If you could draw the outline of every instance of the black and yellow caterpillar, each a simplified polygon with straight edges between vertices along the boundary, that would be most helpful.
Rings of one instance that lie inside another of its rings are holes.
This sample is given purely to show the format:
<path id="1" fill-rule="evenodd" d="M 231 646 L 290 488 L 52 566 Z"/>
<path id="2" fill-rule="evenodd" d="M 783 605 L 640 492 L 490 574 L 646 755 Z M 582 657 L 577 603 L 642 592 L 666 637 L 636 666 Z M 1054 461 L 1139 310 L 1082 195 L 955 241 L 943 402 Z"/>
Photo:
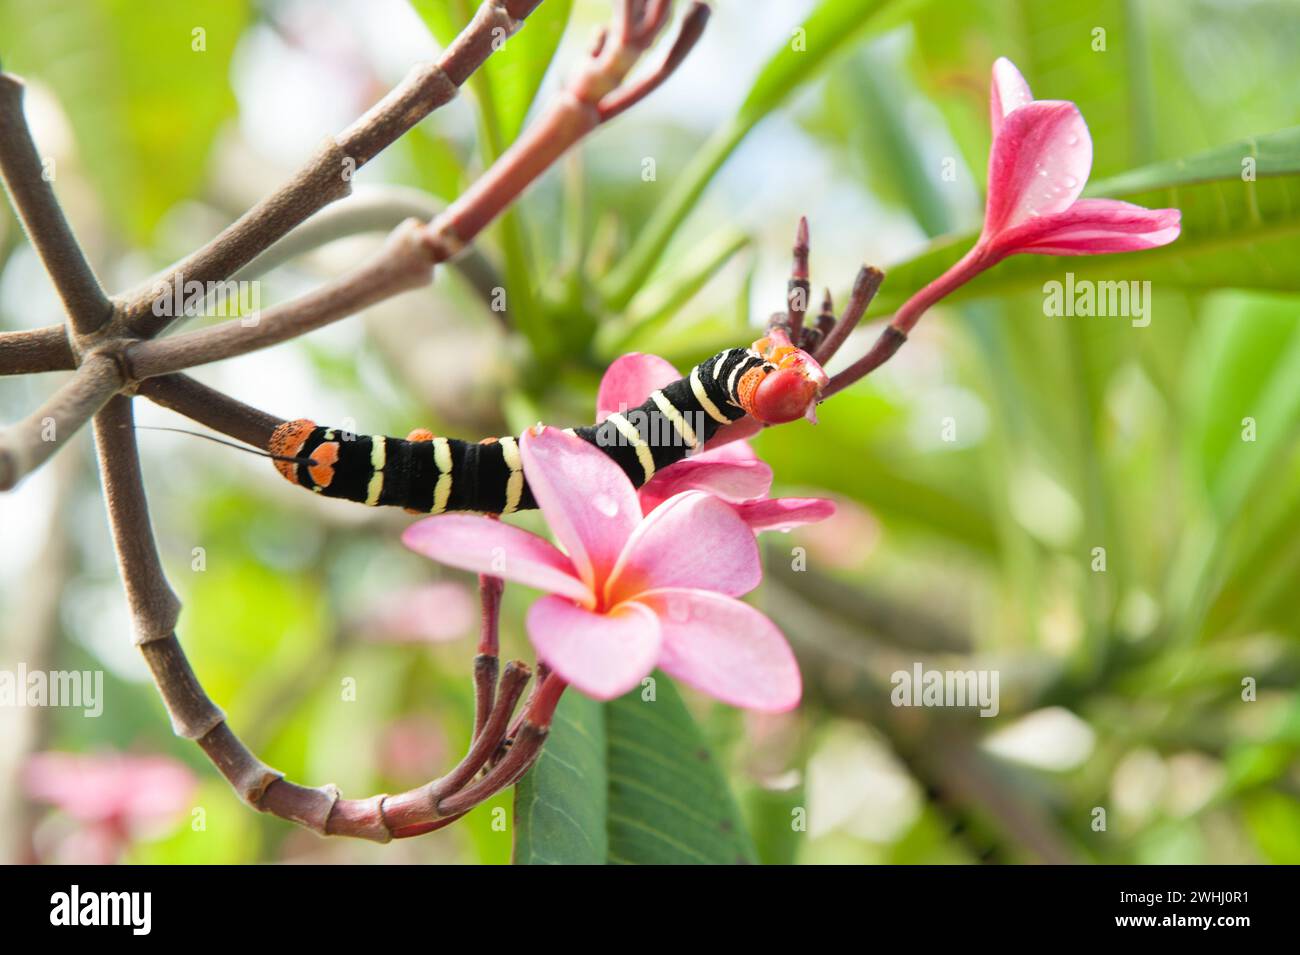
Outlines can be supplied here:
<path id="1" fill-rule="evenodd" d="M 277 468 L 286 479 L 323 495 L 378 506 L 396 506 L 423 513 L 466 511 L 503 514 L 537 507 L 526 481 L 517 438 L 506 436 L 473 443 L 417 431 L 405 438 L 355 435 L 301 418 L 278 426 L 269 445 Z M 782 423 L 811 413 L 827 378 L 812 358 L 793 346 L 779 329 L 748 347 L 725 350 L 696 366 L 688 375 L 655 392 L 638 408 L 610 414 L 601 424 L 569 430 L 613 459 L 636 486 L 644 485 L 658 471 L 700 449 L 723 426 L 750 415 L 766 423 Z"/>

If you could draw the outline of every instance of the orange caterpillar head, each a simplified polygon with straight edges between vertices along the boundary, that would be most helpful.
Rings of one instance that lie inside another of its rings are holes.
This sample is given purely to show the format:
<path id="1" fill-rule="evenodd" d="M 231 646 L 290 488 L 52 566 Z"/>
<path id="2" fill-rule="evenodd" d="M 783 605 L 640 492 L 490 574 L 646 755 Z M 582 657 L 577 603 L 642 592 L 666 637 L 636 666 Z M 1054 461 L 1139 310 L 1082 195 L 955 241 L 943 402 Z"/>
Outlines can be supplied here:
<path id="1" fill-rule="evenodd" d="M 784 329 L 772 328 L 766 337 L 755 342 L 751 348 L 776 368 L 772 370 L 755 369 L 744 377 L 755 376 L 751 380 L 741 382 L 740 399 L 745 410 L 756 419 L 768 424 L 786 423 L 804 416 L 815 423 L 815 407 L 829 379 L 819 364 L 812 356 L 793 345 Z"/>

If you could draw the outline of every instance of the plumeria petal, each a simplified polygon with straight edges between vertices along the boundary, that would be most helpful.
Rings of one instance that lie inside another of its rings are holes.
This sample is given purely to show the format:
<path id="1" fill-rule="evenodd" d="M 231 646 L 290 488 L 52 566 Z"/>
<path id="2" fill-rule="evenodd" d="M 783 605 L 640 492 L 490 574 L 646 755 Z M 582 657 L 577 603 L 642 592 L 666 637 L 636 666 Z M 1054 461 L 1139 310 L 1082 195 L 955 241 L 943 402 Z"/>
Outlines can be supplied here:
<path id="1" fill-rule="evenodd" d="M 814 498 L 780 498 L 736 504 L 732 506 L 754 533 L 765 531 L 787 531 L 796 527 L 825 520 L 835 514 L 836 506 L 832 500 Z"/>
<path id="2" fill-rule="evenodd" d="M 1077 255 L 1135 251 L 1166 245 L 1180 234 L 1180 213 L 1175 209 L 1149 210 L 1110 200 L 1078 200 L 1091 170 L 1093 142 L 1076 105 L 1066 102 L 1024 100 L 1033 94 L 1012 63 L 1002 58 L 994 64 L 990 106 L 994 135 L 989 159 L 987 196 L 984 227 L 975 246 L 938 277 L 916 292 L 896 310 L 890 326 L 906 335 L 930 307 L 1009 255 L 1020 253 Z M 841 386 L 857 379 L 864 371 L 841 381 Z M 749 436 L 739 429 L 743 422 L 733 427 L 737 436 Z"/>
<path id="3" fill-rule="evenodd" d="M 734 444 L 755 436 L 763 431 L 765 425 L 749 415 L 727 425 L 723 425 L 705 445 L 707 451 L 720 450 Z"/>
<path id="4" fill-rule="evenodd" d="M 631 599 L 644 590 L 671 587 L 696 587 L 737 597 L 754 589 L 762 578 L 756 541 L 752 532 L 728 504 L 704 492 L 690 491 L 668 500 L 646 516 L 634 532 L 607 583 L 604 602 L 608 605 Z"/>
<path id="5" fill-rule="evenodd" d="M 689 490 L 703 490 L 732 503 L 740 503 L 765 497 L 770 489 L 773 477 L 771 467 L 758 459 L 742 462 L 720 460 L 710 457 L 714 452 L 706 452 L 698 457 L 681 461 L 657 474 L 639 492 L 643 512 L 648 513 L 656 506 L 671 497 Z"/>
<path id="6" fill-rule="evenodd" d="M 998 243 L 1020 253 L 1075 255 L 1137 251 L 1165 245 L 1175 240 L 1180 232 L 1180 211 L 1176 209 L 1150 209 L 1118 200 L 1104 199 L 1080 199 L 1064 212 L 1031 220 L 999 236 Z"/>
<path id="7" fill-rule="evenodd" d="M 1033 102 L 1033 96 L 1029 86 L 1023 76 L 1011 61 L 1001 56 L 993 65 L 990 101 L 992 129 L 996 137 L 1005 117 L 1015 109 Z"/>
<path id="8" fill-rule="evenodd" d="M 640 604 L 625 603 L 604 614 L 593 613 L 560 597 L 543 597 L 531 607 L 527 616 L 527 631 L 539 657 L 563 679 L 587 695 L 603 700 L 613 699 L 633 688 L 655 667 L 661 648 L 661 629 L 654 613 Z"/>
<path id="9" fill-rule="evenodd" d="M 604 421 L 611 412 L 622 411 L 638 407 L 645 402 L 653 391 L 660 389 L 682 377 L 667 360 L 655 355 L 640 353 L 631 353 L 619 357 L 608 367 L 601 380 L 597 401 L 597 422 Z"/>
<path id="10" fill-rule="evenodd" d="M 594 593 L 608 576 L 631 534 L 641 520 L 641 510 L 632 483 L 613 460 L 597 448 L 574 435 L 546 426 L 540 433 L 530 428 L 521 439 L 521 455 L 528 484 L 554 536 L 565 550 L 581 578 Z"/>
<path id="11" fill-rule="evenodd" d="M 636 598 L 658 616 L 663 638 L 658 664 L 664 671 L 686 683 L 728 704 L 768 712 L 784 712 L 797 705 L 801 697 L 801 678 L 795 658 L 781 631 L 761 612 L 737 600 L 707 591 L 691 589 L 664 589 L 645 593 Z"/>
<path id="12" fill-rule="evenodd" d="M 478 573 L 493 575 L 588 604 L 594 604 L 593 591 L 578 577 L 571 560 L 544 539 L 524 530 L 487 517 L 464 514 L 449 514 L 427 518 L 407 527 L 401 540 L 409 548 L 440 563 Z"/>
<path id="13" fill-rule="evenodd" d="M 1078 198 L 1089 176 L 1092 160 L 1092 142 L 1085 122 L 1074 103 L 1058 101 L 1036 101 L 1014 110 L 1006 116 L 994 139 L 989 161 L 987 206 L 983 237 L 992 240 L 1000 233 L 1037 216 L 1046 216 L 1065 211 Z"/>
<path id="14" fill-rule="evenodd" d="M 732 441 L 716 447 L 710 448 L 693 456 L 689 460 L 715 462 L 744 463 L 761 460 L 746 439 Z"/>

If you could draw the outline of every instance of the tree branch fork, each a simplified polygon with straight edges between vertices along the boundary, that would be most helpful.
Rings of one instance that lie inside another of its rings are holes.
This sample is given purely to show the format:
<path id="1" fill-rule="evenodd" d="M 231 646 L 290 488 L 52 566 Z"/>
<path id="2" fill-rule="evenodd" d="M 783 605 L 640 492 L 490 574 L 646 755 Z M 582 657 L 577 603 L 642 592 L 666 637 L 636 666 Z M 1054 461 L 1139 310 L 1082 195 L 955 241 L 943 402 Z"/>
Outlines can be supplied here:
<path id="1" fill-rule="evenodd" d="M 543 0 L 484 0 L 471 22 L 436 63 L 416 65 L 399 85 L 340 135 L 327 141 L 292 178 L 205 245 L 139 289 L 109 297 L 86 262 L 42 168 L 22 111 L 22 83 L 0 73 L 0 167 L 9 195 L 66 308 L 65 325 L 0 334 L 0 375 L 66 371 L 72 374 L 38 409 L 0 433 L 0 491 L 7 490 L 50 458 L 82 426 L 92 421 L 113 538 L 139 649 L 146 660 L 177 734 L 195 741 L 248 804 L 324 834 L 386 841 L 439 829 L 518 780 L 538 758 L 565 683 L 542 666 L 522 710 L 518 705 L 532 673 L 518 660 L 500 667 L 497 654 L 501 581 L 482 577 L 484 631 L 474 666 L 476 711 L 473 738 L 464 758 L 448 774 L 406 793 L 345 800 L 334 786 L 310 788 L 285 780 L 244 745 L 193 673 L 175 633 L 181 606 L 165 577 L 150 524 L 133 424 L 132 396 L 140 395 L 222 433 L 265 450 L 279 419 L 187 377 L 184 370 L 284 343 L 407 290 L 430 284 L 436 267 L 456 257 L 566 151 L 595 129 L 634 105 L 667 80 L 697 42 L 709 15 L 704 3 L 691 3 L 662 59 L 637 80 L 627 77 L 662 32 L 670 14 L 670 0 L 615 0 L 615 21 L 599 34 L 587 60 L 523 135 L 457 200 L 429 221 L 409 219 L 396 226 L 376 254 L 339 278 L 258 314 L 164 337 L 181 313 L 163 299 L 173 285 L 224 283 L 327 206 L 350 193 L 351 175 L 432 111 L 443 105 Z M 876 268 L 861 269 L 844 312 L 836 322 L 828 295 L 815 325 L 804 325 L 808 293 L 807 224 L 800 222 L 788 310 L 772 318 L 823 364 L 833 356 L 863 316 L 883 277 Z M 906 338 L 888 328 L 868 354 L 831 380 L 828 396 L 886 361 Z M 734 440 L 756 430 L 751 419 L 728 428 L 716 441 Z"/>
<path id="2" fill-rule="evenodd" d="M 134 429 L 132 399 L 137 393 L 218 430 L 263 448 L 279 420 L 184 376 L 183 370 L 285 342 L 432 280 L 434 267 L 454 257 L 576 142 L 656 89 L 672 73 L 698 39 L 709 13 L 703 3 L 692 3 L 665 58 L 643 78 L 627 83 L 627 75 L 660 34 L 670 15 L 670 0 L 615 0 L 615 20 L 564 91 L 466 193 L 433 221 L 408 220 L 395 228 L 377 254 L 340 278 L 254 317 L 161 337 L 181 315 L 159 305 L 167 288 L 177 282 L 222 283 L 326 206 L 349 194 L 352 174 L 456 93 L 462 85 L 543 0 L 483 0 L 470 23 L 435 63 L 421 64 L 350 127 L 326 142 L 294 176 L 205 245 L 138 290 L 110 297 L 96 279 L 46 177 L 22 108 L 23 85 L 16 76 L 0 73 L 0 166 L 7 192 L 65 307 L 65 325 L 0 334 L 0 374 L 72 373 L 31 415 L 0 431 L 0 490 L 7 490 L 42 464 L 85 424 L 92 421 L 112 536 L 133 622 L 134 640 L 147 663 L 178 735 L 194 740 L 249 804 L 322 833 L 384 841 L 439 829 L 519 779 L 538 758 L 565 683 L 542 666 L 523 710 L 515 711 L 532 674 L 523 662 L 497 663 L 500 580 L 482 579 L 484 630 L 474 668 L 476 710 L 473 740 L 464 758 L 446 775 L 408 793 L 344 800 L 334 786 L 308 788 L 289 781 L 259 760 L 230 729 L 224 713 L 205 693 L 175 636 L 181 605 L 165 577 L 151 526 Z"/>

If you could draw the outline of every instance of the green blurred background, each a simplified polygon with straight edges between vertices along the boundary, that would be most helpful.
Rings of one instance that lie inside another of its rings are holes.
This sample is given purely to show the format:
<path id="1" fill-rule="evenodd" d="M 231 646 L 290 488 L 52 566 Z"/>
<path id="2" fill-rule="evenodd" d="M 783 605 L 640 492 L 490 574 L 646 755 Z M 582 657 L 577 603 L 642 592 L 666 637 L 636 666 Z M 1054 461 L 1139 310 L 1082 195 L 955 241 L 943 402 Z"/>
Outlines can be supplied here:
<path id="1" fill-rule="evenodd" d="M 795 222 L 811 220 L 814 296 L 828 285 L 840 303 L 863 261 L 888 270 L 874 323 L 966 247 L 981 218 L 991 62 L 1013 58 L 1039 97 L 1076 101 L 1094 137 L 1093 193 L 1184 209 L 1183 238 L 1153 253 L 1068 260 L 1026 256 L 991 271 L 928 318 L 890 366 L 821 407 L 820 422 L 772 429 L 754 443 L 777 472 L 778 491 L 834 496 L 841 512 L 822 526 L 762 538 L 769 571 L 754 600 L 786 630 L 806 673 L 806 705 L 789 717 L 755 718 L 683 693 L 724 764 L 762 860 L 777 862 L 1300 862 L 1299 538 L 1300 304 L 1300 3 L 1283 0 L 1041 0 L 797 2 L 718 0 L 707 34 L 678 76 L 557 165 L 477 246 L 507 294 L 506 322 L 460 273 L 280 348 L 200 370 L 196 376 L 272 413 L 397 435 L 419 425 L 463 437 L 590 420 L 601 369 L 624 350 L 655 351 L 682 367 L 749 339 L 783 300 Z M 180 435 L 141 433 L 154 521 L 167 570 L 184 603 L 180 637 L 208 691 L 267 762 L 301 783 L 336 782 L 348 796 L 407 788 L 448 768 L 463 750 L 472 721 L 473 582 L 404 551 L 396 536 L 408 520 L 295 491 L 260 460 Z M 27 110 L 60 196 L 101 277 L 114 291 L 135 285 L 211 237 L 469 21 L 473 2 L 0 1 L 0 62 L 29 81 Z M 23 764 L 32 751 L 163 753 L 192 767 L 207 825 L 197 832 L 185 812 L 132 837 L 122 857 L 135 862 L 509 862 L 509 793 L 441 833 L 384 847 L 321 839 L 244 808 L 192 744 L 174 738 L 131 639 L 87 434 L 0 503 L 0 665 L 106 671 L 106 715 L 92 720 L 70 710 L 0 710 L 0 849 L 7 858 L 75 859 L 74 819 L 22 795 Z M 356 196 L 397 209 L 453 199 L 508 143 L 584 50 L 607 2 L 548 0 L 451 107 L 436 113 L 357 176 Z M 919 661 L 929 668 L 998 670 L 1001 713 L 891 707 L 889 673 Z M 0 215 L 0 329 L 60 322 L 59 302 L 7 205 Z M 1152 320 L 1046 317 L 1042 284 L 1065 276 L 1152 282 Z M 261 276 L 263 308 L 340 273 L 381 240 L 377 231 L 308 250 Z M 384 609 L 401 592 L 441 580 L 439 632 L 409 635 Z M 0 381 L 0 420 L 19 419 L 58 383 L 53 375 Z M 531 660 L 520 619 L 532 595 L 511 587 L 503 635 L 509 652 Z M 140 424 L 186 426 L 172 414 L 138 401 Z M 870 323 L 841 353 L 855 358 L 879 329 Z"/>

